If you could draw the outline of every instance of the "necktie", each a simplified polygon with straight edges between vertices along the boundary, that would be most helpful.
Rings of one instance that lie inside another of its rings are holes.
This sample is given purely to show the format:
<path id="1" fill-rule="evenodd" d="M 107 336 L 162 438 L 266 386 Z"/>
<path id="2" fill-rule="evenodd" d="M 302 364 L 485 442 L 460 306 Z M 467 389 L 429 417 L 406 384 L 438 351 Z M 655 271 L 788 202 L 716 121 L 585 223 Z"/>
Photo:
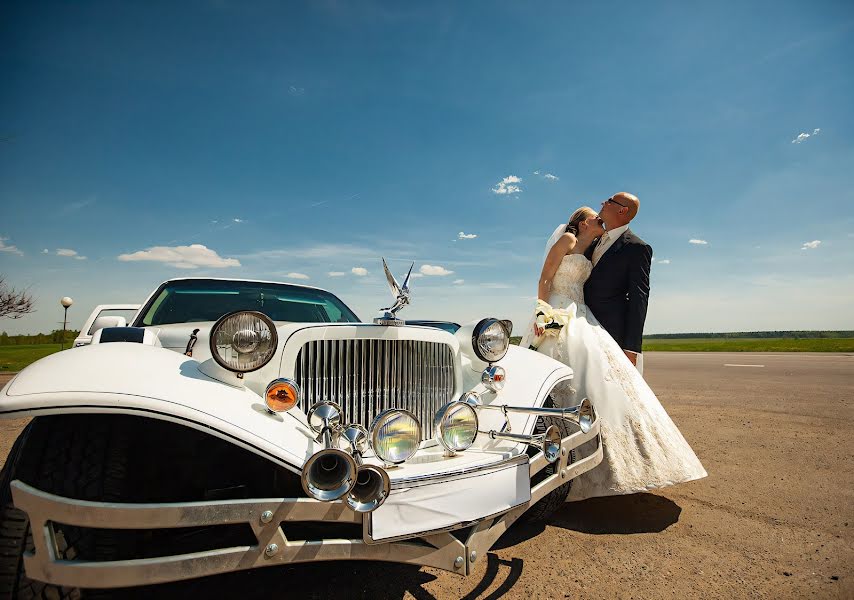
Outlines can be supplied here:
<path id="1" fill-rule="evenodd" d="M 604 253 L 606 249 L 610 234 L 611 233 L 606 231 L 600 238 L 594 250 L 592 257 L 594 266 L 598 263 Z"/>

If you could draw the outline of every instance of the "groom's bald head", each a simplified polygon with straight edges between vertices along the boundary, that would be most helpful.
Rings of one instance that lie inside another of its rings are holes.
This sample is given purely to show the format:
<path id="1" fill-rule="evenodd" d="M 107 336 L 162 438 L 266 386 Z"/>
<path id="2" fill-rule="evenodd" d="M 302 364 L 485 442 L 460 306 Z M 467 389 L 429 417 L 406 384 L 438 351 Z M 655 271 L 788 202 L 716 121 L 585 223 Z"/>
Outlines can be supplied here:
<path id="1" fill-rule="evenodd" d="M 627 224 L 637 215 L 639 208 L 639 199 L 633 194 L 626 192 L 618 192 L 602 203 L 602 207 L 599 213 L 609 230 Z"/>

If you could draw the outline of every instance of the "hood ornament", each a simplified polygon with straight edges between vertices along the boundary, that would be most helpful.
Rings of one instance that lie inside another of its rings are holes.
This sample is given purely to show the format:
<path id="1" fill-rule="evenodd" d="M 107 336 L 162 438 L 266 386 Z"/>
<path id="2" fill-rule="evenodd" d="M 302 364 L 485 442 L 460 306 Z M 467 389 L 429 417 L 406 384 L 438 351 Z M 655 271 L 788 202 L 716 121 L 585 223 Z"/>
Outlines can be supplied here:
<path id="1" fill-rule="evenodd" d="M 405 279 L 402 288 L 398 283 L 390 271 L 384 258 L 382 260 L 387 281 L 391 292 L 395 300 L 393 304 L 386 308 L 381 308 L 382 314 L 373 320 L 374 324 L 389 326 L 401 326 L 405 324 L 405 321 L 397 318 L 396 314 L 406 306 L 410 304 L 411 297 L 409 287 L 410 278 L 414 264 L 413 262 Z"/>

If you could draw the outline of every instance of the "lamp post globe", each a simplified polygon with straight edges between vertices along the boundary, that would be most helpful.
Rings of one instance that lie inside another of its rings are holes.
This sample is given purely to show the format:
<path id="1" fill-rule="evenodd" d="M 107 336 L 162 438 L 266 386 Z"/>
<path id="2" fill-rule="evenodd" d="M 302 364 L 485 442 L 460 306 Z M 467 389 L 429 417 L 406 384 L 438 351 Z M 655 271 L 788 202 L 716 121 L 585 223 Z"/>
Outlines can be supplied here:
<path id="1" fill-rule="evenodd" d="M 66 333 L 67 319 L 67 312 L 69 307 L 73 304 L 73 298 L 66 296 L 60 299 L 60 304 L 63 306 L 64 310 L 63 326 L 61 342 L 61 350 L 64 350 L 64 345 Z"/>

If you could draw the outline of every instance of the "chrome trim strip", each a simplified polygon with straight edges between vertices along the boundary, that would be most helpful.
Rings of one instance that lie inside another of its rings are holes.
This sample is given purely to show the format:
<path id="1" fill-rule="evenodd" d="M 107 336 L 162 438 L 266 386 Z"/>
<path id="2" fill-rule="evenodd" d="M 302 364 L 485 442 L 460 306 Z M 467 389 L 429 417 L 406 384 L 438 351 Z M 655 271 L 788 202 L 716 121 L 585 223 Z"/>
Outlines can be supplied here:
<path id="1" fill-rule="evenodd" d="M 529 462 L 529 456 L 524 453 L 507 458 L 503 458 L 498 462 L 482 465 L 471 465 L 453 470 L 440 473 L 433 473 L 413 476 L 392 480 L 391 484 L 392 490 L 404 488 L 408 488 L 445 482 L 474 475 L 481 475 Z"/>

